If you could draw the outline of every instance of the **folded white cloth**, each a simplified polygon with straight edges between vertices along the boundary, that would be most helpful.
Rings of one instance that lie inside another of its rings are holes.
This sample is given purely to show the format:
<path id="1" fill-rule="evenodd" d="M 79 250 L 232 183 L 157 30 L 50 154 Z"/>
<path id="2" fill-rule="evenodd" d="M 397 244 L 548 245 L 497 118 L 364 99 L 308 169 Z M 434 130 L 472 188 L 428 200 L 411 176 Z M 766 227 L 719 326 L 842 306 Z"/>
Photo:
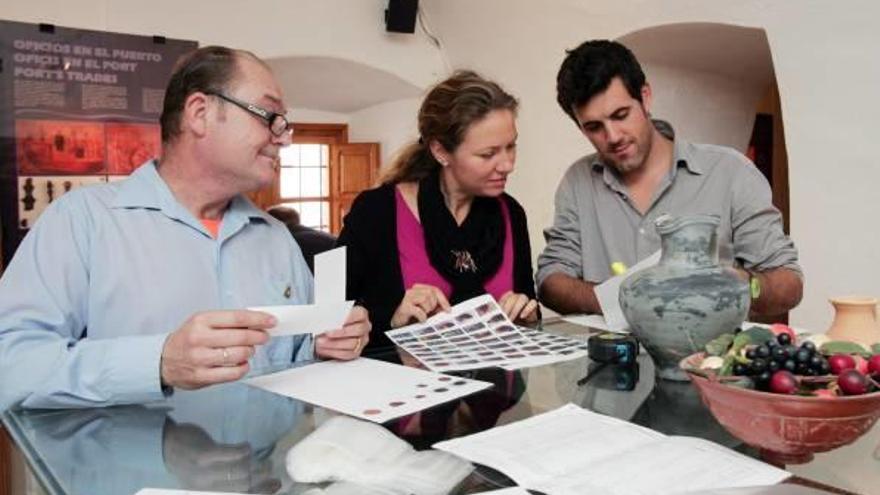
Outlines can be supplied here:
<path id="1" fill-rule="evenodd" d="M 416 451 L 410 445 L 379 425 L 345 416 L 336 416 L 326 422 L 289 450 L 286 461 L 288 473 L 293 481 L 305 483 L 340 482 L 330 485 L 322 491 L 327 495 L 342 495 L 347 493 L 437 495 L 445 495 L 462 481 L 474 468 L 470 463 L 445 452 L 435 451 Z"/>

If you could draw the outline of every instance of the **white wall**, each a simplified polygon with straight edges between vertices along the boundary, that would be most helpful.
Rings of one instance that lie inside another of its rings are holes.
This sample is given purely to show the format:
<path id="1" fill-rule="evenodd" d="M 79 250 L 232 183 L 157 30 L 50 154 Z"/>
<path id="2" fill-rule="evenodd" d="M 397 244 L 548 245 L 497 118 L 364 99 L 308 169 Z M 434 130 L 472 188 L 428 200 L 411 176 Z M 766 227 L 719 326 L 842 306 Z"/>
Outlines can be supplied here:
<path id="1" fill-rule="evenodd" d="M 380 163 L 383 168 L 389 165 L 394 156 L 402 147 L 418 137 L 417 124 L 417 114 L 421 102 L 421 98 L 410 98 L 388 102 L 370 107 L 354 113 L 350 114 L 349 138 L 350 142 L 380 142 Z"/>
<path id="2" fill-rule="evenodd" d="M 644 71 L 649 75 L 654 98 L 652 116 L 670 122 L 678 135 L 690 141 L 726 145 L 745 153 L 750 138 L 755 116 L 755 110 L 761 98 L 767 91 L 766 87 L 762 88 L 715 74 L 685 70 L 675 67 L 643 64 Z"/>

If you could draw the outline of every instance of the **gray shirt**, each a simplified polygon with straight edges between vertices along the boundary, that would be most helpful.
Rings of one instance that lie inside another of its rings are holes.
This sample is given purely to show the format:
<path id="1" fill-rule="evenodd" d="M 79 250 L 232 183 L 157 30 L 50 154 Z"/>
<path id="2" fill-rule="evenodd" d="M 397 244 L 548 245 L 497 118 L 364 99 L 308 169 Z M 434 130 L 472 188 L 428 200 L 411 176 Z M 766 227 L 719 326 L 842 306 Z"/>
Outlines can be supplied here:
<path id="1" fill-rule="evenodd" d="M 612 276 L 610 264 L 618 261 L 630 266 L 660 249 L 660 239 L 654 228 L 655 219 L 666 212 L 676 216 L 691 214 L 715 214 L 721 218 L 718 234 L 719 257 L 723 265 L 737 264 L 755 272 L 784 266 L 800 273 L 795 245 L 784 233 L 781 213 L 773 206 L 770 187 L 763 175 L 746 157 L 732 149 L 720 146 L 688 143 L 679 139 L 674 142 L 674 165 L 657 190 L 646 213 L 639 213 L 626 188 L 613 168 L 604 166 L 597 153 L 581 158 L 568 169 L 556 192 L 554 224 L 544 232 L 547 245 L 538 259 L 537 283 L 539 287 L 550 274 L 559 272 L 591 282 L 601 282 Z"/>

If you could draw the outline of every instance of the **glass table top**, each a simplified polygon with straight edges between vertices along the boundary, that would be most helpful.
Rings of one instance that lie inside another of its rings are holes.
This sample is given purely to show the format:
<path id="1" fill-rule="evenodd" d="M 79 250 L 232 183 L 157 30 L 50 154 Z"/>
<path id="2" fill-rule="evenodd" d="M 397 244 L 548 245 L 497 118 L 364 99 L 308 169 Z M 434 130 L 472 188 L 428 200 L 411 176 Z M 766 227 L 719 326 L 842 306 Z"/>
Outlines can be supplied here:
<path id="1" fill-rule="evenodd" d="M 192 392 L 178 391 L 166 401 L 143 405 L 74 410 L 12 410 L 2 413 L 3 423 L 45 490 L 51 494 L 131 494 L 144 487 L 273 494 L 367 493 L 344 490 L 344 483 L 314 485 L 294 482 L 286 469 L 287 452 L 337 413 L 235 382 Z M 759 453 L 731 436 L 714 419 L 691 384 L 656 380 L 651 359 L 642 353 L 635 367 L 600 366 L 585 357 L 560 363 L 512 372 L 494 368 L 460 373 L 469 377 L 494 383 L 492 388 L 383 425 L 384 429 L 421 451 L 441 440 L 465 435 L 526 418 L 570 403 L 672 435 L 686 435 L 705 438 L 754 457 Z M 848 446 L 817 455 L 808 463 L 783 466 L 805 484 L 814 481 L 845 493 L 880 493 L 880 421 L 870 431 Z M 457 494 L 476 493 L 514 484 L 502 474 L 480 466 L 449 492 Z M 545 322 L 544 330 L 586 338 L 589 329 L 557 320 Z M 399 360 L 398 355 L 387 355 L 388 360 Z"/>

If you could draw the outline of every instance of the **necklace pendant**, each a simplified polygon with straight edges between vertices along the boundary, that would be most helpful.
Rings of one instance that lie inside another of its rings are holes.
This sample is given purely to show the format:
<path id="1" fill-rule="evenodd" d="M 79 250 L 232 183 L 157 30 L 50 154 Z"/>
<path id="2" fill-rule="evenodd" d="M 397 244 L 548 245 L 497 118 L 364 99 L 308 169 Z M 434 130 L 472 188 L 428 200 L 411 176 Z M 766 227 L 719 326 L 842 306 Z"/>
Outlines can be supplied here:
<path id="1" fill-rule="evenodd" d="M 459 273 L 472 272 L 477 272 L 477 267 L 475 262 L 469 251 L 465 250 L 460 251 L 456 250 L 451 250 L 451 252 L 454 257 L 454 267 Z"/>

